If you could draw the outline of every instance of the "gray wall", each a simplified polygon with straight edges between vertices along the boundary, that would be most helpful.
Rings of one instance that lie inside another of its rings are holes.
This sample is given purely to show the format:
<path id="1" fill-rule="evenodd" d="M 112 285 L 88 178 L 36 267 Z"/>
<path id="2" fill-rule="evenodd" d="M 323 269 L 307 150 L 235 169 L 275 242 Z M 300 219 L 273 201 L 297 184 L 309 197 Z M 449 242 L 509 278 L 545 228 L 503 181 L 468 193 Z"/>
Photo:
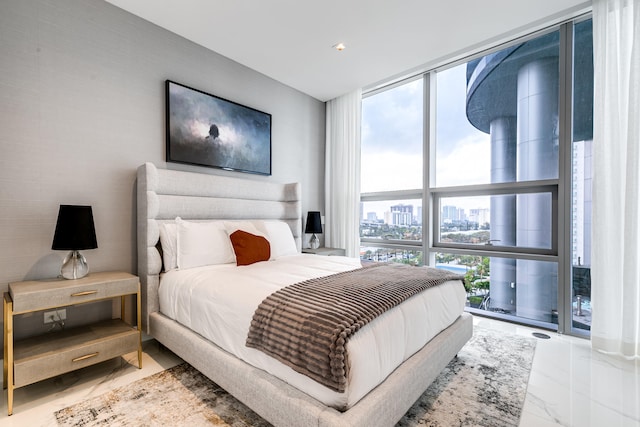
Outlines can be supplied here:
<path id="1" fill-rule="evenodd" d="M 0 289 L 6 291 L 8 282 L 57 276 L 64 252 L 50 250 L 59 204 L 92 204 L 99 249 L 84 251 L 92 271 L 118 270 L 136 273 L 135 175 L 136 167 L 147 161 L 163 167 L 277 182 L 301 182 L 303 194 L 303 212 L 324 207 L 324 104 L 293 89 L 100 0 L 2 0 L 0 7 Z M 165 162 L 165 106 L 164 83 L 166 78 L 272 114 L 272 176 L 266 177 Z M 110 315 L 112 306 L 103 304 L 100 309 L 79 307 L 68 310 L 68 325 L 84 322 L 90 317 Z M 41 316 L 22 316 L 16 325 L 16 335 L 29 335 L 45 329 Z"/>

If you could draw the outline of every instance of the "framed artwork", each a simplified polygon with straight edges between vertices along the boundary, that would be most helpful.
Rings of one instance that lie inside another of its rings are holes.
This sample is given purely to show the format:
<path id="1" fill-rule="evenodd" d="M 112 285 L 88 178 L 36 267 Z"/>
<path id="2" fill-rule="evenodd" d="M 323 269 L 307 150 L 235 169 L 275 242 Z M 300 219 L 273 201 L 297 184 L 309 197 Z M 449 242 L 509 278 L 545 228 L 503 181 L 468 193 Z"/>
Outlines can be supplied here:
<path id="1" fill-rule="evenodd" d="M 243 105 L 167 80 L 166 85 L 166 155 L 169 162 L 183 163 L 264 175 L 271 175 L 271 115 Z"/>

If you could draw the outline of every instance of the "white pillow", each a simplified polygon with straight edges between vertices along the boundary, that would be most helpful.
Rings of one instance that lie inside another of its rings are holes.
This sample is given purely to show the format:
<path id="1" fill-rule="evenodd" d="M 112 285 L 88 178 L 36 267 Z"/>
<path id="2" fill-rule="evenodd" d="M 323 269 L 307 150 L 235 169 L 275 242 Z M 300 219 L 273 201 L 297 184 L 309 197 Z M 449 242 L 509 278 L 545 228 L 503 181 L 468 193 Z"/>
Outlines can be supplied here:
<path id="1" fill-rule="evenodd" d="M 177 228 L 177 264 L 178 268 L 183 269 L 197 267 L 207 265 L 213 265 L 231 263 L 235 262 L 235 258 L 232 246 L 226 231 L 224 221 L 192 222 L 185 221 L 180 218 L 176 218 Z"/>
<path id="2" fill-rule="evenodd" d="M 231 235 L 234 231 L 240 230 L 256 235 L 260 235 L 266 237 L 264 231 L 260 230 L 256 225 L 260 225 L 261 221 L 223 221 L 228 235 Z"/>
<path id="3" fill-rule="evenodd" d="M 291 230 L 288 224 L 282 221 L 264 221 L 263 224 L 265 231 L 266 229 L 267 237 L 271 246 L 271 258 L 274 259 L 283 256 L 299 254 L 298 253 L 297 247 Z"/>
<path id="4" fill-rule="evenodd" d="M 159 225 L 160 241 L 162 247 L 164 270 L 169 271 L 177 268 L 177 226 L 175 222 L 170 223 L 162 223 Z"/>

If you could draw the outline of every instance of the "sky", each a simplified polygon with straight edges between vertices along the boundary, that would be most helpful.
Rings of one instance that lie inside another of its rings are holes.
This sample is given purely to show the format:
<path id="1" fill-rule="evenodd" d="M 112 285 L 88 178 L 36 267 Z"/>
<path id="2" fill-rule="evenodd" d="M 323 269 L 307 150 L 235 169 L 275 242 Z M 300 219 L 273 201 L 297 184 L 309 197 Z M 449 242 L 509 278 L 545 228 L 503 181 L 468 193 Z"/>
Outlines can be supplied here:
<path id="1" fill-rule="evenodd" d="M 362 106 L 362 152 L 361 193 L 422 188 L 423 107 L 422 103 L 423 81 L 419 79 L 398 87 L 363 99 Z M 449 186 L 485 183 L 490 182 L 490 158 L 489 135 L 474 128 L 466 118 L 466 63 L 438 73 L 436 79 L 436 186 Z M 365 205 L 364 213 L 375 211 L 380 219 L 390 202 L 370 202 Z M 467 210 L 478 207 L 479 202 L 469 200 L 467 204 L 460 201 L 459 206 Z"/>

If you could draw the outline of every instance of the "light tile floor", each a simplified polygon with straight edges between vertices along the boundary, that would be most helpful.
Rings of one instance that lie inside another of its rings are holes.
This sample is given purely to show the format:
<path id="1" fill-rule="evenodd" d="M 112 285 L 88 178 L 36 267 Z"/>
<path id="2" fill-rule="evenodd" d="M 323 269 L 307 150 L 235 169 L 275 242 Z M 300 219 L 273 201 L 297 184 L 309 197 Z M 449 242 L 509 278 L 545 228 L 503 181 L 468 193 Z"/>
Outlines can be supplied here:
<path id="1" fill-rule="evenodd" d="M 551 336 L 548 340 L 538 339 L 520 426 L 525 427 L 568 426 L 586 426 L 623 427 L 640 426 L 640 361 L 632 362 L 600 354 L 591 350 L 588 340 L 541 331 Z M 137 354 L 132 352 L 123 359 L 117 359 L 16 390 L 14 394 L 14 416 L 7 416 L 6 391 L 3 391 L 0 406 L 0 426 L 56 426 L 54 412 L 65 407 L 158 372 L 180 363 L 180 359 L 153 341 L 144 343 L 143 370 L 135 367 Z M 536 329 L 475 316 L 474 325 L 530 337 Z"/>
<path id="2" fill-rule="evenodd" d="M 602 354 L 591 349 L 589 340 L 475 316 L 474 325 L 492 328 L 515 334 L 531 337 L 533 332 L 542 332 L 550 336 L 550 339 L 537 339 L 536 349 L 528 385 L 527 394 L 520 422 L 521 427 L 573 426 L 588 427 L 625 427 L 640 426 L 640 360 L 631 361 Z"/>

